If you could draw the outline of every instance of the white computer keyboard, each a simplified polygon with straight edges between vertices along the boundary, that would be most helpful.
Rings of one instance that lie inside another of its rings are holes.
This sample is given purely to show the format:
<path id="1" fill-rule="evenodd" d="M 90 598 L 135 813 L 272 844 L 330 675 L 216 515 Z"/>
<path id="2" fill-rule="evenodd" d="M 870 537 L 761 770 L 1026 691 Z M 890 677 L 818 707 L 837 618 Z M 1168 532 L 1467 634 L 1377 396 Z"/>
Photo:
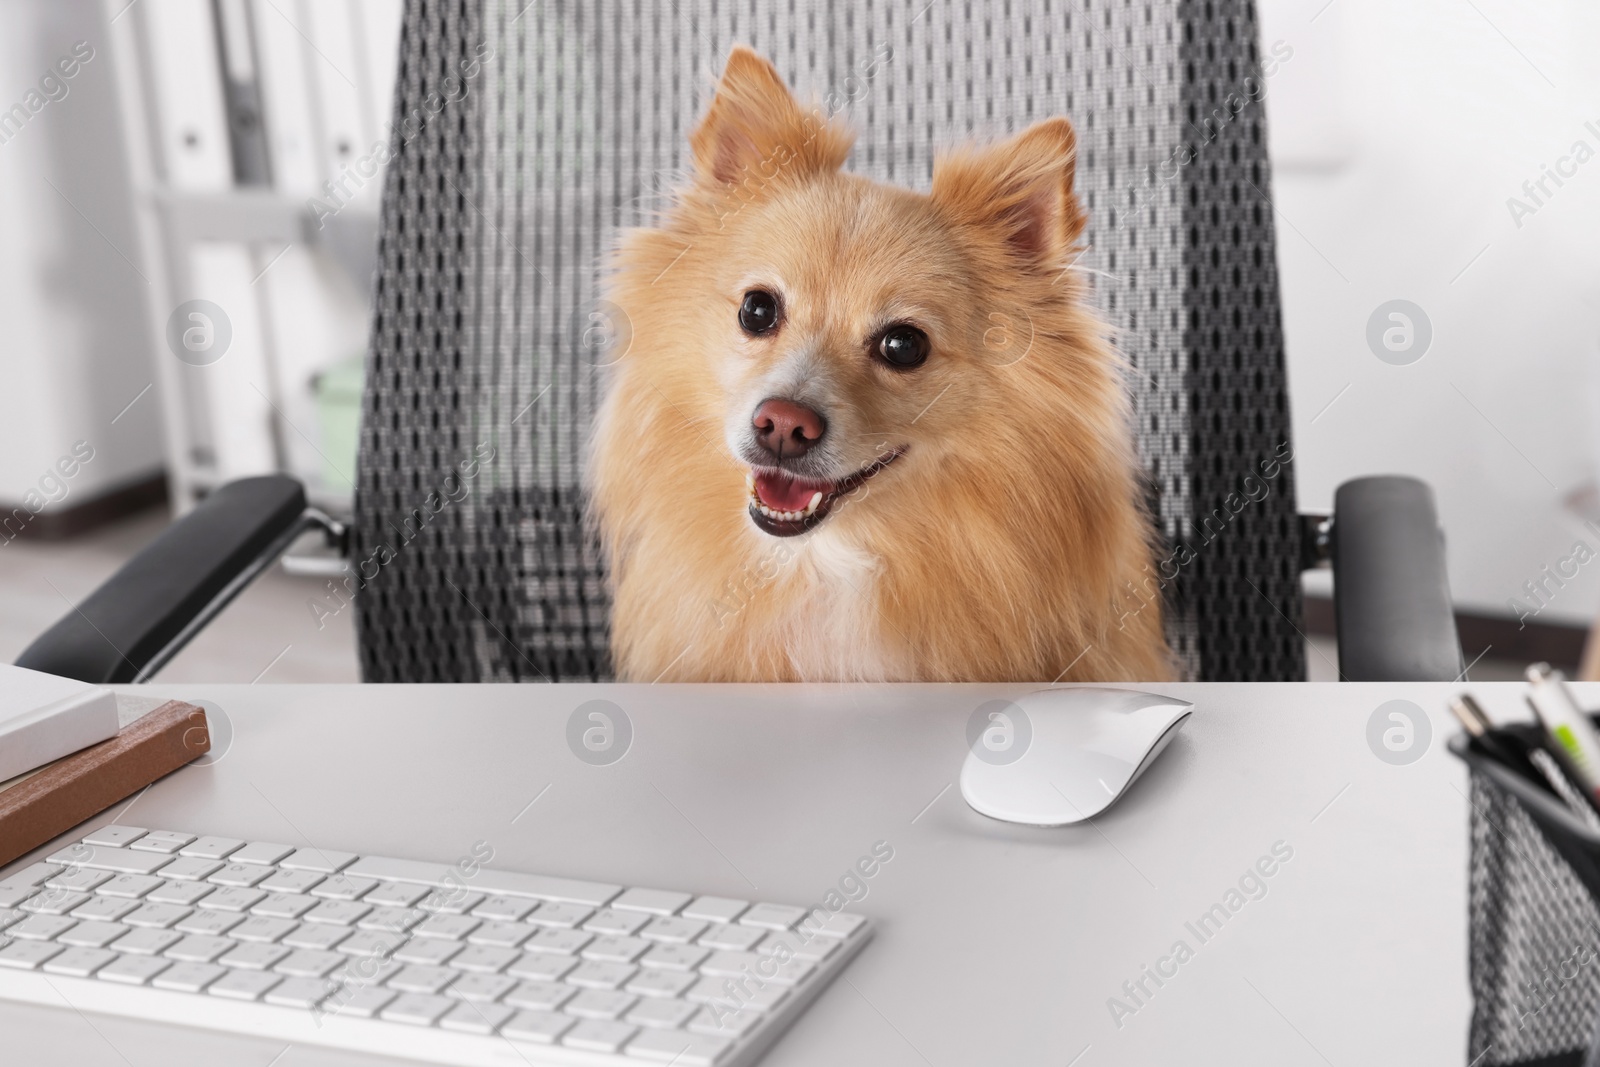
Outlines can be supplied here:
<path id="1" fill-rule="evenodd" d="M 465 1065 L 602 1064 L 744 1065 L 754 1063 L 872 935 L 866 919 L 849 913 L 507 872 L 468 861 L 441 864 L 110 825 L 28 867 L 0 874 L 0 998 Z"/>

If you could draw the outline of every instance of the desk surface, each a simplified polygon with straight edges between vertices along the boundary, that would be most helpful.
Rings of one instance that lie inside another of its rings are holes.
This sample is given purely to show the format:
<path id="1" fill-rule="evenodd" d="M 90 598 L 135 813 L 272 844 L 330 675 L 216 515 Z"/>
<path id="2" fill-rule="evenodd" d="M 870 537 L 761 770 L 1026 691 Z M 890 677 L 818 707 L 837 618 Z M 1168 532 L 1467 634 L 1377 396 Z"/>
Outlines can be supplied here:
<path id="1" fill-rule="evenodd" d="M 1160 689 L 1196 703 L 1192 722 L 1126 798 L 1088 826 L 1032 830 L 991 821 L 967 809 L 956 786 L 968 718 L 980 704 L 1030 687 L 374 686 L 145 686 L 120 691 L 215 702 L 232 722 L 233 740 L 215 764 L 188 767 L 152 786 L 118 822 L 448 862 L 487 841 L 497 867 L 797 903 L 817 903 L 880 840 L 894 849 L 855 908 L 879 921 L 878 937 L 763 1061 L 769 1067 L 812 1065 L 1139 1064 L 1219 1062 L 1292 1064 L 1462 1064 L 1467 1026 L 1465 770 L 1443 747 L 1456 728 L 1443 702 L 1458 686 L 1418 684 L 1173 685 Z M 0 1028 L 17 1063 L 132 1064 L 373 1064 L 393 1062 L 320 1050 L 272 1042 L 0 1003 Z M 613 700 L 633 722 L 632 747 L 618 763 L 595 767 L 575 757 L 566 740 L 570 713 L 589 699 Z M 1433 736 L 1421 758 L 1401 766 L 1380 759 L 1368 742 L 1368 721 L 1382 703 L 1406 699 L 1426 710 Z M 1517 683 L 1472 686 L 1496 718 L 1525 718 Z M 1228 894 L 1275 847 L 1280 860 L 1254 896 Z M 1218 904 L 1236 906 L 1220 929 L 1196 936 L 1198 919 Z M 1167 976 L 1134 999 L 1124 990 L 1162 960 Z"/>

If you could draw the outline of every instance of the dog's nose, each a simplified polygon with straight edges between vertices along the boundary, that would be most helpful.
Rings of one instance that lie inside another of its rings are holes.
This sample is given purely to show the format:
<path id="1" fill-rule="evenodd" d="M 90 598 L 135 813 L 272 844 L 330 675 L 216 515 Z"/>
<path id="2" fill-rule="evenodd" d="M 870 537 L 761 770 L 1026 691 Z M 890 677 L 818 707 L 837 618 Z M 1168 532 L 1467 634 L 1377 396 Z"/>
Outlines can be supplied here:
<path id="1" fill-rule="evenodd" d="M 826 431 L 826 421 L 820 413 L 804 405 L 786 399 L 772 398 L 762 402 L 755 411 L 752 421 L 755 439 L 760 446 L 777 457 L 795 457 L 801 455 L 820 442 Z"/>

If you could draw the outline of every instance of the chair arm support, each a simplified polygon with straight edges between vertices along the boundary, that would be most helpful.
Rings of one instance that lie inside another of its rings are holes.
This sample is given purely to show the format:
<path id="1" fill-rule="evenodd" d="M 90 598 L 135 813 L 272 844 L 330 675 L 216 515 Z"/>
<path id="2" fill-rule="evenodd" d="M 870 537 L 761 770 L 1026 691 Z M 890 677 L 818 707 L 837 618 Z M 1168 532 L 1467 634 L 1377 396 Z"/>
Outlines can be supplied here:
<path id="1" fill-rule="evenodd" d="M 1337 638 L 1341 677 L 1355 681 L 1450 681 L 1461 677 L 1463 664 L 1448 585 L 1443 540 L 1431 489 L 1420 480 L 1399 476 L 1377 476 L 1347 481 L 1336 491 L 1331 541 Z"/>
<path id="2" fill-rule="evenodd" d="M 142 681 L 166 662 L 205 622 L 277 556 L 309 523 L 303 487 L 295 479 L 273 475 L 235 480 L 212 493 L 182 519 L 170 526 L 28 647 L 17 661 L 19 666 L 99 684 Z"/>

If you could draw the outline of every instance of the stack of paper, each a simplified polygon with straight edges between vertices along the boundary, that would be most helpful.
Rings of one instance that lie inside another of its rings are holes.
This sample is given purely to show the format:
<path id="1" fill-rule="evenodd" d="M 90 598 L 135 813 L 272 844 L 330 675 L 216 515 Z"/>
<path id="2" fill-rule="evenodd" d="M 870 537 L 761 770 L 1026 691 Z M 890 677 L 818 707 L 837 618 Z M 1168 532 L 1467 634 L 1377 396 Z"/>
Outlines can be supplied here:
<path id="1" fill-rule="evenodd" d="M 74 680 L 7 665 L 0 665 L 0 782 L 117 735 L 119 724 L 115 695 L 109 690 Z"/>

